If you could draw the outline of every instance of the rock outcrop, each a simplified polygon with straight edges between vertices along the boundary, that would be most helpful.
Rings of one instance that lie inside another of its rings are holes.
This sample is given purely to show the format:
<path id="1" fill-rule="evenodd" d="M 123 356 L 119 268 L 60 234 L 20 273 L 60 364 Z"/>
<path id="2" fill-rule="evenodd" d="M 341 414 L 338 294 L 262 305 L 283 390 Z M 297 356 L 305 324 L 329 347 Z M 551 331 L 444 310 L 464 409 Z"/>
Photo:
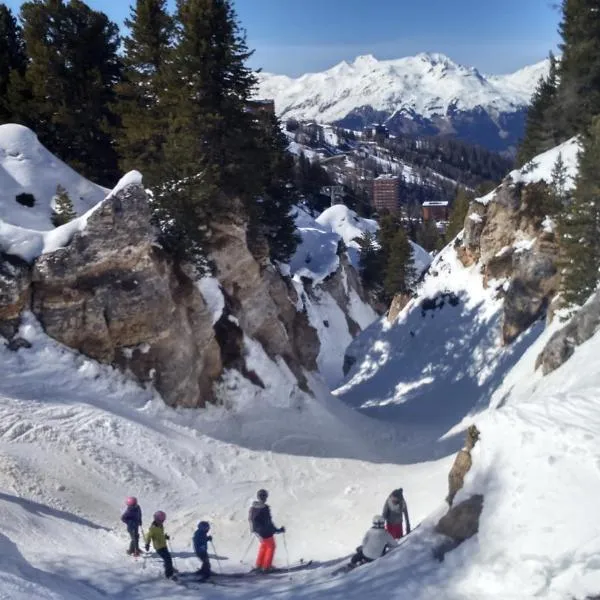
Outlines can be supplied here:
<path id="1" fill-rule="evenodd" d="M 576 347 L 589 339 L 600 330 L 600 292 L 597 292 L 593 298 L 573 317 L 565 327 L 553 334 L 536 361 L 536 369 L 541 366 L 544 375 L 554 371 L 570 358 L 574 352 Z"/>
<path id="2" fill-rule="evenodd" d="M 472 461 L 471 452 L 480 437 L 480 433 L 475 425 L 471 425 L 467 431 L 465 445 L 458 453 L 454 463 L 449 474 L 449 491 L 446 500 L 450 507 L 452 506 L 454 498 L 459 490 L 463 487 L 465 477 L 472 465 Z"/>
<path id="3" fill-rule="evenodd" d="M 18 328 L 21 313 L 25 307 L 29 305 L 31 274 L 29 264 L 18 258 L 0 252 L 0 335 L 10 340 L 14 336 Z"/>
<path id="4" fill-rule="evenodd" d="M 210 256 L 225 304 L 221 316 L 214 316 L 192 274 L 172 260 L 156 241 L 146 194 L 141 184 L 131 184 L 107 198 L 88 217 L 84 229 L 75 234 L 67 246 L 40 256 L 31 266 L 15 257 L 0 254 L 0 335 L 15 342 L 10 347 L 16 350 L 23 345 L 15 337 L 22 310 L 31 309 L 49 335 L 60 342 L 97 360 L 130 372 L 141 382 L 154 384 L 169 405 L 200 407 L 214 399 L 214 384 L 225 368 L 237 369 L 257 385 L 265 385 L 245 363 L 245 335 L 257 340 L 271 358 L 282 357 L 302 388 L 308 390 L 305 371 L 316 371 L 320 347 L 319 333 L 310 323 L 306 307 L 309 291 L 305 291 L 288 277 L 283 277 L 268 259 L 268 249 L 248 248 L 245 223 L 234 219 L 213 226 Z M 322 285 L 345 313 L 350 331 L 354 336 L 361 328 L 350 317 L 349 293 L 363 294 L 359 280 L 345 253 L 340 258 L 340 267 Z"/>
<path id="5" fill-rule="evenodd" d="M 462 240 L 457 250 L 458 255 L 465 267 L 479 262 L 485 286 L 498 282 L 503 284 L 497 290 L 505 297 L 502 331 L 503 342 L 508 344 L 545 314 L 550 303 L 558 290 L 560 279 L 557 267 L 558 245 L 552 229 L 534 209 L 537 195 L 545 192 L 547 185 L 542 182 L 527 185 L 515 184 L 509 177 L 495 192 L 492 199 L 486 199 L 486 203 L 472 201 L 467 217 Z"/>
<path id="6" fill-rule="evenodd" d="M 434 549 L 433 554 L 439 560 L 443 560 L 445 554 L 456 547 L 464 541 L 477 533 L 479 526 L 479 520 L 483 506 L 483 495 L 475 494 L 457 505 L 453 506 L 454 499 L 457 493 L 463 486 L 465 477 L 472 465 L 472 459 L 471 452 L 480 437 L 480 432 L 474 424 L 467 429 L 465 445 L 458 453 L 449 475 L 449 492 L 446 500 L 450 507 L 449 511 L 443 516 L 437 524 L 435 530 L 448 538 Z"/>
<path id="7" fill-rule="evenodd" d="M 212 382 L 221 372 L 220 350 L 212 324 L 212 317 L 201 294 L 190 279 L 175 266 L 155 243 L 146 195 L 142 187 L 137 185 L 128 187 L 106 200 L 89 218 L 85 230 L 76 234 L 68 246 L 39 257 L 34 264 L 32 279 L 32 309 L 48 334 L 66 345 L 102 362 L 115 364 L 134 373 L 140 381 L 153 383 L 169 405 L 202 406 L 212 398 Z"/>
<path id="8" fill-rule="evenodd" d="M 436 527 L 436 532 L 449 538 L 437 546 L 433 551 L 434 557 L 441 561 L 446 553 L 452 550 L 465 541 L 477 533 L 479 528 L 479 521 L 483 507 L 484 497 L 477 493 L 466 500 L 451 508 L 448 513 L 441 518 Z"/>

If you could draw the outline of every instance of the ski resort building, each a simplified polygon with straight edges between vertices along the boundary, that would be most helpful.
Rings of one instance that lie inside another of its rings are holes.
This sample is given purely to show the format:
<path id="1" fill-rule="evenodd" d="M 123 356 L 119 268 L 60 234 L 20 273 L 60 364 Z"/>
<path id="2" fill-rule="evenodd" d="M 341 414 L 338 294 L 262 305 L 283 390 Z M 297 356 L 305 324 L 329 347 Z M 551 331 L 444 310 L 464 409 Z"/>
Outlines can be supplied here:
<path id="1" fill-rule="evenodd" d="M 423 222 L 431 219 L 437 221 L 447 221 L 449 214 L 449 205 L 448 201 L 426 201 L 422 203 L 423 218 Z"/>
<path id="2" fill-rule="evenodd" d="M 373 191 L 372 198 L 373 206 L 378 210 L 386 209 L 393 213 L 399 212 L 399 176 L 387 175 L 381 175 L 373 180 Z"/>

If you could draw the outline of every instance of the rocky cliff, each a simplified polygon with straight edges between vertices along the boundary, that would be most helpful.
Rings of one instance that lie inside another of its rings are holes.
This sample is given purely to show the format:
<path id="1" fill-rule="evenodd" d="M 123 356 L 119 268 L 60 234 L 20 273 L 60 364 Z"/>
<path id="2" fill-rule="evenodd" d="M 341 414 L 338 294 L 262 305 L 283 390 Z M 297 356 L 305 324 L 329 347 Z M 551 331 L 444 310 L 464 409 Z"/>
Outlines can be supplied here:
<path id="1" fill-rule="evenodd" d="M 545 315 L 552 300 L 558 292 L 560 280 L 557 264 L 559 248 L 554 223 L 546 216 L 540 205 L 540 198 L 549 193 L 552 167 L 560 153 L 568 166 L 571 184 L 576 171 L 577 153 L 577 144 L 575 140 L 570 141 L 538 157 L 525 168 L 512 172 L 498 188 L 489 194 L 472 202 L 465 223 L 463 234 L 456 242 L 458 255 L 465 266 L 478 264 L 486 286 L 493 286 L 504 300 L 502 334 L 503 343 L 510 343 L 537 320 Z"/>
<path id="2" fill-rule="evenodd" d="M 145 191 L 140 184 L 132 184 L 107 197 L 88 217 L 84 229 L 75 233 L 68 245 L 40 255 L 30 264 L 9 254 L 0 254 L 0 333 L 9 340 L 17 334 L 19 315 L 25 310 L 31 310 L 51 337 L 91 357 L 130 372 L 141 382 L 152 382 L 169 405 L 197 407 L 214 400 L 213 384 L 226 368 L 235 368 L 258 385 L 264 384 L 245 363 L 244 336 L 257 339 L 271 358 L 281 357 L 296 377 L 301 388 L 307 389 L 305 371 L 316 371 L 320 346 L 319 334 L 309 321 L 297 283 L 282 275 L 267 261 L 258 262 L 248 249 L 244 224 L 233 221 L 216 226 L 211 258 L 216 267 L 215 289 L 223 305 L 218 313 L 203 294 L 202 287 L 168 256 L 156 242 Z M 343 296 L 352 290 L 362 295 L 358 279 L 347 276 L 352 267 L 341 261 L 339 269 L 327 279 L 334 298 L 348 315 L 349 302 Z M 360 329 L 349 317 L 355 335 Z"/>

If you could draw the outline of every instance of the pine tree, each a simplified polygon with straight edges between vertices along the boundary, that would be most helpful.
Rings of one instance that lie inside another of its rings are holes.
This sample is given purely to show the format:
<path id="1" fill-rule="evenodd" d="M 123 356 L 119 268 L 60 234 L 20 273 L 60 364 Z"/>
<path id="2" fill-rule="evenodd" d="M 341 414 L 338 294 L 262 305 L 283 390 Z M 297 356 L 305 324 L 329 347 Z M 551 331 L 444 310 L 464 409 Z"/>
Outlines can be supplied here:
<path id="1" fill-rule="evenodd" d="M 387 252 L 387 259 L 384 271 L 384 276 L 383 287 L 385 295 L 387 301 L 391 301 L 394 295 L 400 293 L 407 293 L 414 282 L 415 274 L 413 258 L 413 251 L 405 231 L 402 228 L 398 228 L 392 239 Z"/>
<path id="2" fill-rule="evenodd" d="M 383 283 L 383 267 L 382 254 L 375 234 L 369 231 L 365 231 L 358 240 L 359 248 L 359 271 L 362 284 L 366 290 L 373 293 L 376 297 L 381 294 Z"/>
<path id="3" fill-rule="evenodd" d="M 4 4 L 0 4 L 0 123 L 14 121 L 13 111 L 7 96 L 10 78 L 13 74 L 22 76 L 25 70 L 26 60 L 22 30 L 18 25 L 16 19 L 10 9 Z"/>
<path id="4" fill-rule="evenodd" d="M 263 192 L 255 201 L 248 204 L 249 224 L 247 236 L 250 247 L 259 246 L 263 239 L 267 243 L 271 260 L 286 263 L 295 251 L 299 241 L 292 210 L 299 201 L 299 196 L 293 183 L 294 171 L 294 159 L 287 151 L 288 142 L 281 130 L 281 124 L 274 115 L 265 114 L 261 119 L 262 125 L 258 142 L 266 157 L 262 170 L 264 177 Z"/>
<path id="5" fill-rule="evenodd" d="M 538 154 L 553 147 L 560 141 L 555 118 L 555 109 L 558 85 L 556 60 L 551 52 L 549 58 L 550 63 L 549 74 L 541 78 L 533 94 L 527 114 L 524 138 L 521 143 L 518 151 L 517 160 L 518 165 L 521 166 L 525 164 Z"/>
<path id="6" fill-rule="evenodd" d="M 416 243 L 429 252 L 440 250 L 442 246 L 442 239 L 434 219 L 429 219 L 421 223 L 416 232 Z"/>
<path id="7" fill-rule="evenodd" d="M 559 154 L 553 166 L 551 173 L 551 189 L 556 202 L 561 209 L 566 206 L 570 195 L 568 190 L 569 180 L 568 170 L 563 159 L 562 153 Z"/>
<path id="8" fill-rule="evenodd" d="M 264 190 L 264 177 L 262 169 L 267 159 L 266 150 L 259 145 L 260 125 L 246 108 L 257 78 L 245 64 L 251 53 L 247 48 L 244 35 L 237 23 L 235 13 L 229 0 L 177 0 L 174 18 L 176 30 L 174 46 L 158 100 L 166 112 L 167 124 L 162 160 L 158 174 L 167 185 L 158 199 L 163 215 L 162 222 L 172 222 L 180 231 L 183 242 L 177 249 L 182 252 L 187 246 L 197 249 L 205 245 L 211 233 L 210 228 L 224 217 L 245 220 L 256 199 Z"/>
<path id="9" fill-rule="evenodd" d="M 163 155 L 164 133 L 167 126 L 165 112 L 159 100 L 161 93 L 161 86 L 164 82 L 164 70 L 167 66 L 174 33 L 174 23 L 166 8 L 166 0 L 137 0 L 135 7 L 132 7 L 130 17 L 124 21 L 131 34 L 124 39 L 124 65 L 123 82 L 117 86 L 118 98 L 117 110 L 121 119 L 122 128 L 118 131 L 117 146 L 120 157 L 120 162 L 124 170 L 139 169 L 144 173 L 145 179 L 151 186 L 157 183 L 157 166 L 161 163 Z"/>
<path id="10" fill-rule="evenodd" d="M 579 159 L 579 170 L 572 199 L 561 216 L 560 223 L 561 244 L 564 256 L 562 289 L 566 303 L 582 305 L 597 287 L 599 280 L 600 256 L 600 173 L 597 168 L 600 163 L 600 117 L 596 117 L 587 133 L 583 136 L 581 153 Z"/>
<path id="11" fill-rule="evenodd" d="M 74 209 L 73 204 L 66 190 L 62 185 L 58 184 L 56 190 L 54 201 L 54 206 L 52 218 L 52 222 L 55 227 L 65 224 L 76 218 L 77 215 Z"/>
<path id="12" fill-rule="evenodd" d="M 21 17 L 28 59 L 25 81 L 20 80 L 14 84 L 23 95 L 19 108 L 21 121 L 32 127 L 44 145 L 85 175 L 100 183 L 113 184 L 119 174 L 116 151 L 113 146 L 111 130 L 117 125 L 117 119 L 111 108 L 114 98 L 114 86 L 120 80 L 121 65 L 117 53 L 119 45 L 118 27 L 103 13 L 92 10 L 80 0 L 71 0 L 67 5 L 61 0 L 33 0 L 21 6 Z M 15 103 L 15 88 L 10 96 Z"/>
<path id="13" fill-rule="evenodd" d="M 457 191 L 455 198 L 452 205 L 449 221 L 446 231 L 446 239 L 449 241 L 455 238 L 464 227 L 465 220 L 467 216 L 470 202 L 472 198 L 471 194 L 462 186 L 460 186 Z"/>

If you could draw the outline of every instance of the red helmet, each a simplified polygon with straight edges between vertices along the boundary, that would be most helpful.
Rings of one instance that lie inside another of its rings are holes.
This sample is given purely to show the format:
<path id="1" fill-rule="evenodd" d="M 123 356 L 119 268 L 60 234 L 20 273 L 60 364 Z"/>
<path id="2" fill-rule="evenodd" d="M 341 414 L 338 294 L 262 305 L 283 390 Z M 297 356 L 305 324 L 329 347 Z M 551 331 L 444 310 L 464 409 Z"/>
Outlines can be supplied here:
<path id="1" fill-rule="evenodd" d="M 126 505 L 129 506 L 133 506 L 137 505 L 137 498 L 132 496 L 126 498 Z"/>
<path id="2" fill-rule="evenodd" d="M 166 513 L 162 511 L 159 510 L 154 513 L 153 517 L 156 522 L 161 523 L 165 521 L 166 519 Z"/>

